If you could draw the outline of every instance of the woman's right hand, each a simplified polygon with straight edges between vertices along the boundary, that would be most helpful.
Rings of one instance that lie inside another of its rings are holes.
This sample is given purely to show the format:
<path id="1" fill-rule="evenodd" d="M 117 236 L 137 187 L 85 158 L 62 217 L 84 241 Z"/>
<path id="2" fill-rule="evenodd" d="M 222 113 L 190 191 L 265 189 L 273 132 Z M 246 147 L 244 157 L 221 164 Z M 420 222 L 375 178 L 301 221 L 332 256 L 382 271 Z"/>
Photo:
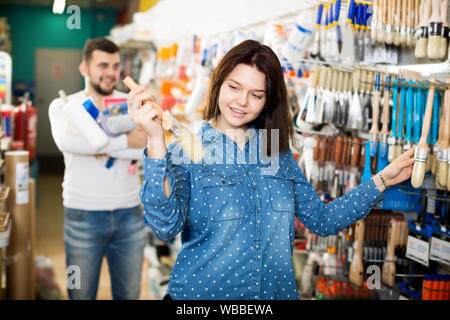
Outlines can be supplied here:
<path id="1" fill-rule="evenodd" d="M 130 117 L 136 124 L 140 128 L 145 131 L 149 138 L 149 140 L 159 140 L 164 138 L 164 131 L 162 125 L 162 113 L 157 109 L 153 107 L 151 101 L 155 101 L 147 87 L 140 85 L 129 92 L 127 100 L 128 110 Z"/>

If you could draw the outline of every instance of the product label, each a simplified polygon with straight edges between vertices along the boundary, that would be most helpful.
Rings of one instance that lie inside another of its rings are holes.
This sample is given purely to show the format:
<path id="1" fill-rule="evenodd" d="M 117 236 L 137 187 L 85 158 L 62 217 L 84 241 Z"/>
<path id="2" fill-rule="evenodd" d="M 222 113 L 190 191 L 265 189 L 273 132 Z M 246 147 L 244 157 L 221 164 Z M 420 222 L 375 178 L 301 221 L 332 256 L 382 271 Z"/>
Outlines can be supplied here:
<path id="1" fill-rule="evenodd" d="M 408 240 L 406 253 L 406 257 L 411 259 L 424 265 L 428 267 L 429 265 L 429 256 L 430 246 L 429 242 L 425 241 L 422 240 L 412 236 L 408 236 Z"/>
<path id="2" fill-rule="evenodd" d="M 450 242 L 438 238 L 432 237 L 431 243 L 430 256 L 430 260 L 432 260 L 436 261 L 450 265 Z"/>
<path id="3" fill-rule="evenodd" d="M 29 167 L 28 162 L 18 162 L 16 165 L 16 204 L 25 204 L 29 202 Z"/>

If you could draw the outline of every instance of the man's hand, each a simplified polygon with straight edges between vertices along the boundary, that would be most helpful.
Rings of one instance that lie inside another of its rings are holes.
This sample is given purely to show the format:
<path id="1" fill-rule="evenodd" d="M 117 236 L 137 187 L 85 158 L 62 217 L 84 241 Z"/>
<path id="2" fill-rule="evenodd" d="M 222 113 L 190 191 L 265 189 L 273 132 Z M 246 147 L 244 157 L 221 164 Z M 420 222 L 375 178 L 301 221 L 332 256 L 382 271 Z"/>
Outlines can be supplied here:
<path id="1" fill-rule="evenodd" d="M 135 128 L 127 133 L 127 147 L 130 148 L 135 148 L 139 149 L 145 147 L 147 143 L 148 137 L 144 130 L 138 127 Z"/>

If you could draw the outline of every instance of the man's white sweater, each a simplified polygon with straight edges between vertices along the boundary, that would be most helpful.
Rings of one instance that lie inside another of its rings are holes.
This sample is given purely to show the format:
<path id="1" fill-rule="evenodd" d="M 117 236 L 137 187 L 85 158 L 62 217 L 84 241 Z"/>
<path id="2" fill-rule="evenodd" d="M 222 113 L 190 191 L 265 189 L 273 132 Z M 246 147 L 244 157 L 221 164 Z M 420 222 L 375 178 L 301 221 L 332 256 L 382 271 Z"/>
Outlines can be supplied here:
<path id="1" fill-rule="evenodd" d="M 70 208 L 86 210 L 113 210 L 121 208 L 128 208 L 136 206 L 140 203 L 139 194 L 140 183 L 137 169 L 134 174 L 128 174 L 131 159 L 142 159 L 142 149 L 133 149 L 127 148 L 127 140 L 126 133 L 114 138 L 108 137 L 108 143 L 100 149 L 95 149 L 89 145 L 85 138 L 74 130 L 68 130 L 70 122 L 63 110 L 66 104 L 59 98 L 52 101 L 49 107 L 49 115 L 52 133 L 55 143 L 64 156 L 65 168 L 64 180 L 62 185 L 63 189 L 63 205 Z M 67 97 L 68 101 L 67 106 L 72 106 L 77 103 L 81 104 L 89 98 L 81 91 Z M 107 156 L 95 157 L 100 154 L 106 154 L 116 158 L 112 167 L 106 169 Z M 123 92 L 114 91 L 114 98 L 127 97 Z"/>

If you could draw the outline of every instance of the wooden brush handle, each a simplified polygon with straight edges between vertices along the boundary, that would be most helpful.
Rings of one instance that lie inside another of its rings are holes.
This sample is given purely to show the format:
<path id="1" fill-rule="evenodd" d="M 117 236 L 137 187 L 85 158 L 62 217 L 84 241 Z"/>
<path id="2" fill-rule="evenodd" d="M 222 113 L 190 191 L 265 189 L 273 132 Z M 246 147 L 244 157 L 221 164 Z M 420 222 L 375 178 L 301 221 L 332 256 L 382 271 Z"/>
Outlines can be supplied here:
<path id="1" fill-rule="evenodd" d="M 343 73 L 343 91 L 351 91 L 351 88 L 349 88 L 350 78 L 350 74 L 351 73 L 343 71 L 345 72 L 341 72 Z"/>
<path id="2" fill-rule="evenodd" d="M 372 129 L 371 127 L 370 133 L 377 134 L 379 133 L 379 118 L 380 98 L 380 91 L 376 89 L 373 93 L 372 104 Z"/>
<path id="3" fill-rule="evenodd" d="M 390 103 L 389 105 L 390 99 L 390 94 L 389 90 L 385 88 L 384 94 L 383 107 L 382 124 L 382 128 L 381 133 L 384 134 L 389 134 L 388 128 L 389 122 L 389 117 Z"/>
<path id="4" fill-rule="evenodd" d="M 327 76 L 328 70 L 326 66 L 324 66 L 320 68 L 320 73 L 319 77 L 318 88 L 320 88 L 324 89 L 325 87 Z"/>
<path id="5" fill-rule="evenodd" d="M 337 80 L 336 87 L 336 91 L 341 92 L 345 91 L 344 90 L 344 72 L 342 71 L 336 70 L 337 76 L 336 82 Z"/>
<path id="6" fill-rule="evenodd" d="M 388 23 L 388 15 L 387 0 L 382 0 L 382 19 L 383 25 L 389 24 Z"/>
<path id="7" fill-rule="evenodd" d="M 325 156 L 327 141 L 327 137 L 323 136 L 321 139 L 321 148 L 319 152 L 319 164 L 320 162 L 322 165 L 325 160 Z"/>
<path id="8" fill-rule="evenodd" d="M 343 143 L 342 148 L 342 150 L 340 164 L 345 165 L 346 165 L 346 157 L 348 146 L 347 142 L 347 138 L 346 136 L 342 136 Z"/>
<path id="9" fill-rule="evenodd" d="M 418 147 L 429 150 L 428 144 L 427 142 L 430 126 L 431 121 L 434 98 L 435 89 L 434 85 L 430 84 L 430 87 L 428 93 L 427 101 L 424 118 L 423 117 L 422 133 L 421 137 L 417 146 Z M 436 81 L 436 79 L 432 78 L 431 81 L 432 83 Z"/>
<path id="10" fill-rule="evenodd" d="M 367 140 L 366 139 L 362 139 L 361 142 L 362 143 L 361 148 L 361 154 L 359 162 L 359 167 L 363 169 L 365 166 L 365 152 L 370 152 L 370 150 L 366 149 L 366 144 Z"/>
<path id="11" fill-rule="evenodd" d="M 420 0 L 415 0 L 414 3 L 414 28 L 416 28 L 420 26 L 421 16 L 423 6 Z"/>
<path id="12" fill-rule="evenodd" d="M 441 10 L 441 17 L 440 21 L 442 21 L 444 26 L 448 26 L 448 0 L 442 0 L 441 5 L 440 12 Z"/>
<path id="13" fill-rule="evenodd" d="M 358 165 L 358 161 L 360 158 L 360 154 L 361 148 L 360 139 L 356 137 L 353 137 L 352 142 L 352 149 L 350 165 L 354 167 L 355 167 Z"/>
<path id="14" fill-rule="evenodd" d="M 406 23 L 408 27 L 413 28 L 414 26 L 414 19 L 413 12 L 414 0 L 408 0 L 407 18 Z"/>
<path id="15" fill-rule="evenodd" d="M 319 159 L 319 152 L 321 149 L 321 140 L 322 142 L 321 136 L 317 135 L 316 134 L 315 141 L 315 146 L 313 152 L 313 160 L 317 162 Z"/>
<path id="16" fill-rule="evenodd" d="M 364 220 L 361 220 L 356 223 L 354 241 L 355 252 L 354 253 L 351 265 L 350 274 L 350 281 L 357 286 L 361 286 L 363 282 L 363 273 L 362 252 L 365 229 L 365 224 Z"/>
<path id="17" fill-rule="evenodd" d="M 427 26 L 430 20 L 431 10 L 432 3 L 431 0 L 424 0 L 423 17 L 424 17 L 423 22 L 423 26 Z"/>
<path id="18" fill-rule="evenodd" d="M 335 150 L 334 161 L 336 165 L 337 166 L 339 166 L 341 164 L 341 160 L 343 149 L 343 141 L 342 136 L 337 136 L 336 139 Z"/>
<path id="19" fill-rule="evenodd" d="M 406 26 L 407 24 L 407 15 L 408 7 L 407 9 L 408 1 L 409 0 L 401 0 L 402 2 L 401 17 L 401 21 L 400 25 L 402 26 Z"/>
<path id="20" fill-rule="evenodd" d="M 360 83 L 359 81 L 361 77 L 361 70 L 357 69 L 353 72 L 352 78 L 353 90 L 358 92 Z"/>
<path id="21" fill-rule="evenodd" d="M 429 22 L 439 22 L 441 18 L 440 12 L 441 4 L 441 0 L 432 0 L 432 5 L 431 3 L 432 8 L 431 15 L 429 18 Z M 427 0 L 429 1 L 431 0 Z"/>
<path id="22" fill-rule="evenodd" d="M 316 68 L 312 70 L 311 75 L 311 88 L 316 89 L 318 84 L 318 81 L 320 70 L 319 68 Z"/>
<path id="23" fill-rule="evenodd" d="M 143 104 L 150 103 L 153 105 L 151 106 L 161 112 L 162 118 L 162 125 L 164 129 L 164 130 L 168 131 L 169 130 L 173 127 L 173 123 L 171 118 L 164 112 L 162 110 L 157 104 L 150 100 L 145 100 L 147 101 L 143 101 Z M 127 76 L 124 80 L 123 78 L 123 83 L 131 90 L 132 90 L 138 86 L 138 85 L 131 77 Z"/>
<path id="24" fill-rule="evenodd" d="M 360 78 L 358 82 L 359 86 L 359 90 L 361 91 L 365 91 L 366 84 L 365 83 L 367 80 L 367 71 L 365 70 L 361 70 L 360 73 Z"/>
<path id="25" fill-rule="evenodd" d="M 337 80 L 338 74 L 337 70 L 331 69 L 330 67 L 330 79 L 326 82 L 328 82 L 328 89 L 331 91 L 336 91 L 337 85 Z"/>

